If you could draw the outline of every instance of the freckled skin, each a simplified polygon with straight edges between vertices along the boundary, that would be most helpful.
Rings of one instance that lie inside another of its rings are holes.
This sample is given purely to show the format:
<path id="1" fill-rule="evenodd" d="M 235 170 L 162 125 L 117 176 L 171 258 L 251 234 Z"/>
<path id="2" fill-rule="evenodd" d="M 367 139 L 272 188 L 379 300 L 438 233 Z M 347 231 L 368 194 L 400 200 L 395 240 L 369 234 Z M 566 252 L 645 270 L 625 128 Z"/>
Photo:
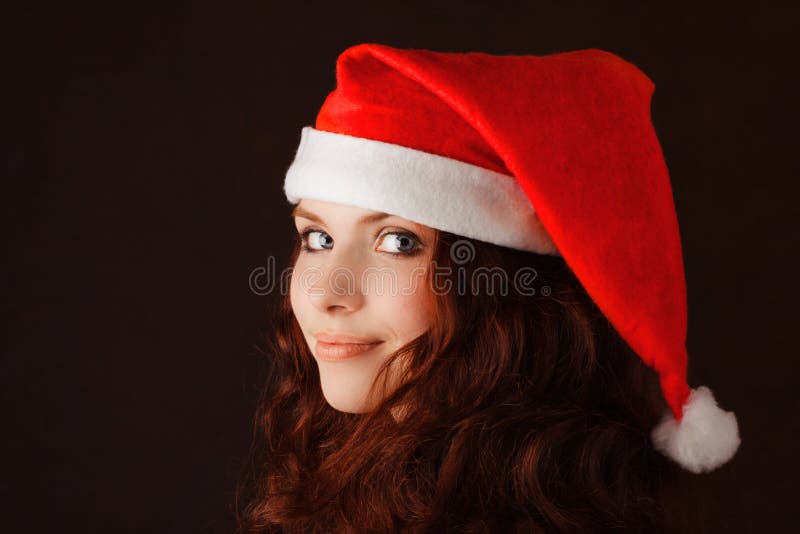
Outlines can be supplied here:
<path id="1" fill-rule="evenodd" d="M 380 399 L 368 398 L 368 392 L 380 365 L 390 353 L 422 334 L 429 328 L 433 318 L 432 293 L 425 281 L 425 274 L 430 267 L 435 230 L 395 215 L 373 222 L 360 222 L 360 218 L 377 212 L 348 205 L 303 198 L 297 208 L 317 215 L 323 222 L 317 222 L 299 214 L 294 220 L 298 233 L 313 228 L 305 243 L 315 251 L 301 251 L 294 268 L 290 286 L 291 305 L 307 343 L 318 365 L 322 391 L 328 403 L 337 410 L 352 413 L 363 413 L 371 410 Z M 336 362 L 324 361 L 317 356 L 315 333 L 321 329 L 385 341 L 375 349 L 351 359 Z M 413 234 L 411 240 L 398 238 L 397 232 Z M 394 371 L 389 386 L 389 392 L 397 386 Z M 419 250 L 415 255 L 403 254 L 410 250 Z"/>

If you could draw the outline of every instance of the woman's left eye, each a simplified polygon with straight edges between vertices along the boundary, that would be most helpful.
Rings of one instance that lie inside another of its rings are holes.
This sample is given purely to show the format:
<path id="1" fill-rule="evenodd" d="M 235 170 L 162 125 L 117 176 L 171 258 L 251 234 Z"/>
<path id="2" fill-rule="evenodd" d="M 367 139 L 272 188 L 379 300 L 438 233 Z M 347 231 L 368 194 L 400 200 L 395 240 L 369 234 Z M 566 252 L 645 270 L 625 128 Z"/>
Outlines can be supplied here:
<path id="1" fill-rule="evenodd" d="M 391 253 L 398 254 L 414 254 L 416 250 L 419 240 L 411 234 L 396 232 L 390 232 L 382 235 L 380 250 Z M 383 248 L 385 246 L 388 248 Z"/>

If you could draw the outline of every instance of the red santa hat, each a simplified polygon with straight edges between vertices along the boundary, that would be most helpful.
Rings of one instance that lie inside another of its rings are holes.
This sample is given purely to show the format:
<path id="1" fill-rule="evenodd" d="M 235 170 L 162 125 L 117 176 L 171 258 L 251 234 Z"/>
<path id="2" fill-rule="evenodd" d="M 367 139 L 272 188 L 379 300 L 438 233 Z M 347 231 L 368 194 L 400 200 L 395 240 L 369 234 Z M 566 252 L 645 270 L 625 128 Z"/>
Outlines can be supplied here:
<path id="1" fill-rule="evenodd" d="M 609 52 L 591 48 L 542 56 L 436 52 L 418 49 L 400 49 L 372 43 L 349 47 L 338 57 L 336 68 L 337 87 L 329 94 L 317 116 L 315 126 L 303 127 L 299 148 L 285 178 L 284 191 L 291 204 L 305 198 L 335 202 L 394 214 L 434 228 L 508 247 L 562 257 L 606 317 L 639 357 L 659 374 L 662 392 L 669 409 L 650 435 L 654 447 L 689 471 L 698 473 L 720 467 L 734 455 L 740 442 L 735 414 L 721 410 L 708 387 L 689 388 L 686 379 L 686 354 L 687 304 L 681 245 L 668 171 L 649 115 L 654 83 L 634 65 Z"/>

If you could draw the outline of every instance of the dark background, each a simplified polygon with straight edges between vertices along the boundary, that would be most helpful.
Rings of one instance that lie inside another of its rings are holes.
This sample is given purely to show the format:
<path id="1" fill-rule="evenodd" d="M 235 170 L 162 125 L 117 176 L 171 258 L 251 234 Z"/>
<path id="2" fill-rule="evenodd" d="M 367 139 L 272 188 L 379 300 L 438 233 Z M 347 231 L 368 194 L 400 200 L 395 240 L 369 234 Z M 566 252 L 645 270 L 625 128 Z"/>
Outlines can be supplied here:
<path id="1" fill-rule="evenodd" d="M 2 376 L 1 532 L 230 532 L 233 487 L 249 444 L 267 299 L 250 291 L 247 277 L 271 255 L 284 267 L 293 231 L 282 189 L 283 174 L 294 156 L 302 126 L 310 124 L 334 83 L 335 58 L 346 46 L 369 41 L 410 48 L 536 55 L 590 47 L 607 49 L 638 65 L 655 83 L 652 116 L 670 170 L 684 247 L 689 303 L 690 385 L 710 385 L 722 407 L 737 412 L 743 441 L 735 460 L 712 474 L 688 477 L 687 491 L 698 503 L 697 532 L 782 532 L 797 524 L 797 404 L 797 225 L 798 10 L 783 4 L 600 2 L 385 3 L 349 2 L 186 3 L 151 9 L 138 4 L 53 2 L 3 10 L 3 106 L 6 129 L 2 200 L 4 221 Z"/>

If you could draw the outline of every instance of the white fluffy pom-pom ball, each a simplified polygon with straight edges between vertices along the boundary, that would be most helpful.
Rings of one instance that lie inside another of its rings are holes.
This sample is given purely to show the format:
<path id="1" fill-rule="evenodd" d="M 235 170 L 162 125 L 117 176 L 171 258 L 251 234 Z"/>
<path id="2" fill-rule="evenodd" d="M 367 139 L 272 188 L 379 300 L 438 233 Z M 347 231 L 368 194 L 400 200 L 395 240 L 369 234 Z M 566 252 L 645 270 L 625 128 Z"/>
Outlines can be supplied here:
<path id="1" fill-rule="evenodd" d="M 692 390 L 683 408 L 683 416 L 680 422 L 676 421 L 671 412 L 667 412 L 661 422 L 651 431 L 651 439 L 655 448 L 660 452 L 680 465 L 685 469 L 694 473 L 699 473 L 712 470 L 727 462 L 735 454 L 741 441 L 735 413 L 722 410 L 717 404 L 709 387 L 701 386 Z"/>

